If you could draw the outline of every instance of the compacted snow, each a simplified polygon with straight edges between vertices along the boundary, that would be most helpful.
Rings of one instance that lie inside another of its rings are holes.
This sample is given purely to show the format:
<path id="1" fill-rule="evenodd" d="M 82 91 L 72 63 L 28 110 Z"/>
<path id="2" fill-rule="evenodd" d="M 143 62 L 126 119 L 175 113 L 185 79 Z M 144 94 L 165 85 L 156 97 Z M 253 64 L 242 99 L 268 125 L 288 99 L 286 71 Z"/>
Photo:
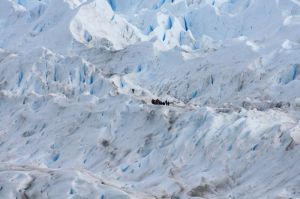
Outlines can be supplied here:
<path id="1" fill-rule="evenodd" d="M 279 199 L 300 198 L 300 4 L 298 0 L 40 0 L 0 0 L 0 199 L 144 199 L 165 198 L 174 199 L 197 198 L 227 198 L 244 199 L 262 198 Z M 150 100 L 157 99 L 170 101 L 170 106 L 153 105 Z"/>

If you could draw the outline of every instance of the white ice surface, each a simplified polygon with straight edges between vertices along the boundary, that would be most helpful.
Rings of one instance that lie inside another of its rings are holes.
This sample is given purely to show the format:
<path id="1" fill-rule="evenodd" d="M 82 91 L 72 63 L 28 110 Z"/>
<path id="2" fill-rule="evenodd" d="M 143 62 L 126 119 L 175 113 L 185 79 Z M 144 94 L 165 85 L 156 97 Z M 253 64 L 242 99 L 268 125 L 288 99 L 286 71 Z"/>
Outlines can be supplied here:
<path id="1" fill-rule="evenodd" d="M 55 199 L 70 198 L 107 199 L 132 198 L 136 199 L 165 198 L 175 199 L 184 198 L 264 198 L 300 198 L 300 55 L 300 0 L 101 0 L 0 0 L 0 198 L 7 199 Z M 171 106 L 151 105 L 151 99 L 170 100 Z"/>

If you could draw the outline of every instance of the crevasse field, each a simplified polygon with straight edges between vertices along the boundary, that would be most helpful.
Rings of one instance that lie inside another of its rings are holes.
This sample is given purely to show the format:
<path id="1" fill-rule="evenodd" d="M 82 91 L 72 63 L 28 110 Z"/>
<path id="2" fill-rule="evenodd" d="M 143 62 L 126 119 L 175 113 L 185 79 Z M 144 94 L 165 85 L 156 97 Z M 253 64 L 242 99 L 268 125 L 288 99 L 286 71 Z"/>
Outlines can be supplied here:
<path id="1" fill-rule="evenodd" d="M 300 199 L 300 0 L 0 0 L 0 199 L 185 199 L 194 198 L 217 199 Z M 152 105 L 151 99 L 170 100 L 170 106 Z"/>

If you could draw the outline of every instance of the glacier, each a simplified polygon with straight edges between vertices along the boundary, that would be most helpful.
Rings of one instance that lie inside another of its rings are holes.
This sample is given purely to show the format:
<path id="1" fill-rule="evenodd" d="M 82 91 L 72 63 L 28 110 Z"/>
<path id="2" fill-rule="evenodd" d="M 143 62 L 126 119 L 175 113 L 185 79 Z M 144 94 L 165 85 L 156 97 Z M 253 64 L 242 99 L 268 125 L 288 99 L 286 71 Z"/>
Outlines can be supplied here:
<path id="1" fill-rule="evenodd" d="M 173 199 L 204 198 L 252 199 L 257 198 L 292 199 L 300 198 L 300 36 L 300 0 L 84 0 L 0 0 L 0 184 L 0 199 L 144 199 L 167 198 Z M 151 99 L 169 100 L 170 106 L 152 105 Z"/>

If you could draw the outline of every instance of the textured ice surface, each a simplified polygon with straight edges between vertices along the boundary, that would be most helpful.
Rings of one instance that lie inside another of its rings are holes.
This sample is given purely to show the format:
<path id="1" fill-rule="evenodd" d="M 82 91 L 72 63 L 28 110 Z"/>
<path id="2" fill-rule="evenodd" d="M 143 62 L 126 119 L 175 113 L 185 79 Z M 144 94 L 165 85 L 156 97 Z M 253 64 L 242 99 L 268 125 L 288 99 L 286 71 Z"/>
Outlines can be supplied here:
<path id="1" fill-rule="evenodd" d="M 129 198 L 145 199 L 149 198 L 279 198 L 300 198 L 300 147 L 300 56 L 299 29 L 300 4 L 297 0 L 98 0 L 0 0 L 0 198 L 10 199 L 21 198 L 57 199 L 66 198 L 110 199 Z M 171 106 L 151 105 L 151 99 L 170 100 Z"/>

